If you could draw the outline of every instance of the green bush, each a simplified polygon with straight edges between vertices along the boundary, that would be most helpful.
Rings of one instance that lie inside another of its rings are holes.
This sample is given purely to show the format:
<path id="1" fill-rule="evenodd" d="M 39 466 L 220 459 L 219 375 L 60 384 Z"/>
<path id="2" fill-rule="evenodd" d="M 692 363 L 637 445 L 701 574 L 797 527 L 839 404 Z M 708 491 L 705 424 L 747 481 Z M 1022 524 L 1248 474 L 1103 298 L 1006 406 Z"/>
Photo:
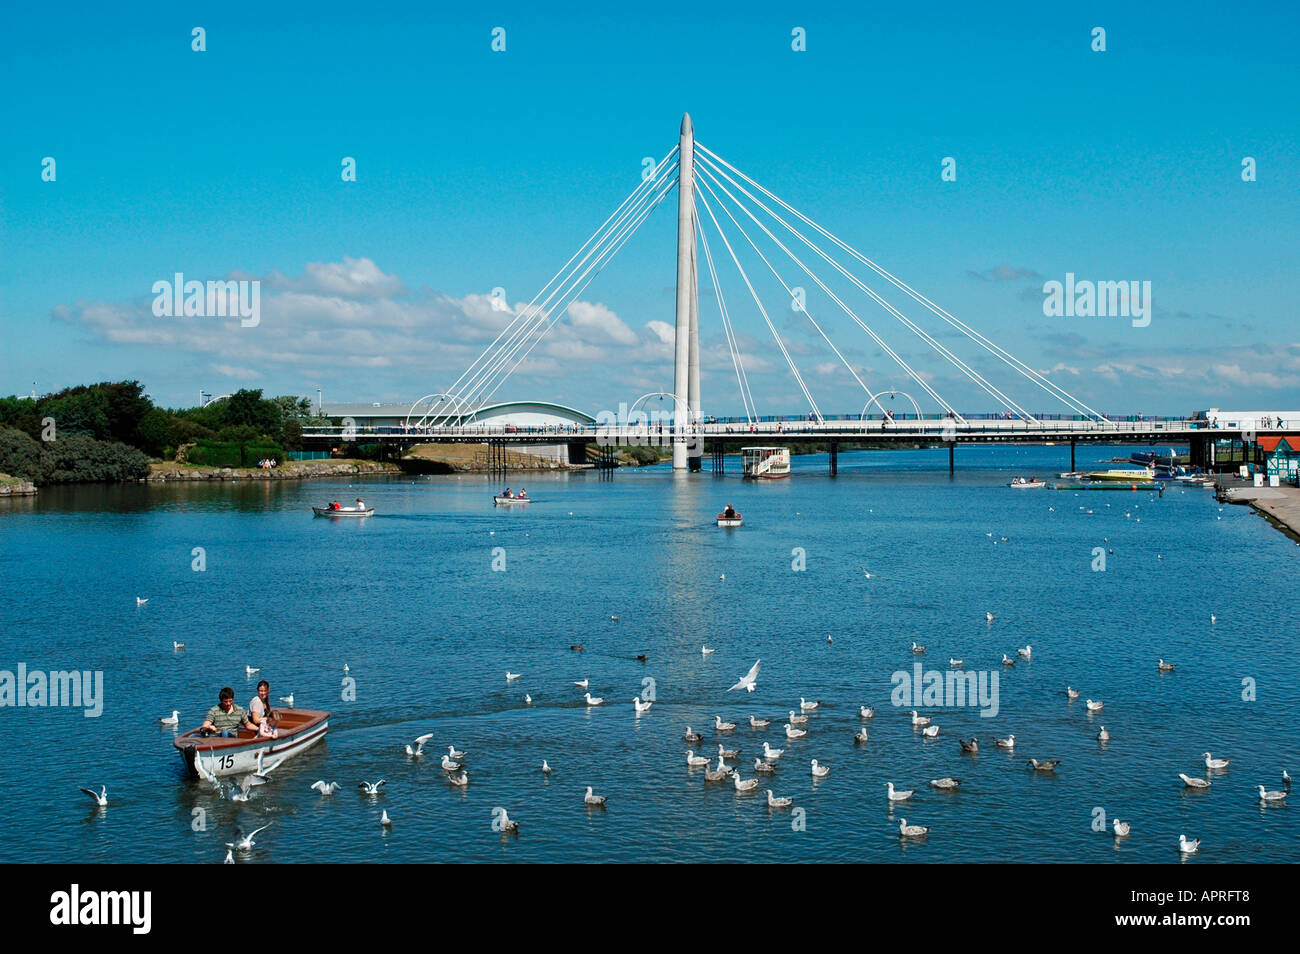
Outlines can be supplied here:
<path id="1" fill-rule="evenodd" d="M 33 481 L 39 481 L 43 472 L 41 444 L 22 431 L 7 428 L 0 431 L 0 472 Z"/>
<path id="2" fill-rule="evenodd" d="M 139 479 L 149 475 L 149 458 L 136 449 L 118 442 L 100 441 L 83 434 L 60 434 L 55 441 L 37 442 L 19 431 L 3 430 L 0 434 L 0 470 L 41 484 L 83 482 L 103 482 Z"/>
<path id="3" fill-rule="evenodd" d="M 243 445 L 242 450 L 243 467 L 257 467 L 260 460 L 267 459 L 275 459 L 279 465 L 285 460 L 286 456 L 283 448 L 277 444 L 269 442 L 251 442 Z"/>
<path id="4" fill-rule="evenodd" d="M 241 442 L 225 442 L 208 439 L 199 439 L 191 450 L 188 457 L 189 463 L 205 466 L 238 468 L 242 465 Z"/>

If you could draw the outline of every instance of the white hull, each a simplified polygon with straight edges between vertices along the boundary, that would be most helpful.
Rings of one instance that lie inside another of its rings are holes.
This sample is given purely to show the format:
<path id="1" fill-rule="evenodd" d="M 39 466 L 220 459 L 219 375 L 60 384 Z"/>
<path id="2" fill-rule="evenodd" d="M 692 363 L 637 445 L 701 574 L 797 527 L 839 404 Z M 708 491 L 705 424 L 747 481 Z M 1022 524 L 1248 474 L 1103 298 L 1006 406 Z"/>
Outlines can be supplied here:
<path id="1" fill-rule="evenodd" d="M 328 728 L 328 713 L 324 718 L 279 738 L 253 738 L 236 740 L 212 736 L 205 739 L 189 733 L 175 742 L 190 777 L 199 777 L 204 773 L 219 776 L 241 775 L 257 771 L 259 753 L 265 766 L 283 759 L 294 757 L 324 739 Z M 202 773 L 194 763 L 196 758 L 201 762 Z"/>
<path id="2" fill-rule="evenodd" d="M 337 510 L 323 507 L 312 507 L 314 514 L 319 517 L 367 517 L 374 514 L 374 508 L 367 508 L 362 510 L 358 510 L 354 508 L 345 508 Z"/>
<path id="3" fill-rule="evenodd" d="M 530 503 L 532 498 L 506 497 L 498 495 L 493 498 L 496 505 L 503 505 L 526 504 Z"/>

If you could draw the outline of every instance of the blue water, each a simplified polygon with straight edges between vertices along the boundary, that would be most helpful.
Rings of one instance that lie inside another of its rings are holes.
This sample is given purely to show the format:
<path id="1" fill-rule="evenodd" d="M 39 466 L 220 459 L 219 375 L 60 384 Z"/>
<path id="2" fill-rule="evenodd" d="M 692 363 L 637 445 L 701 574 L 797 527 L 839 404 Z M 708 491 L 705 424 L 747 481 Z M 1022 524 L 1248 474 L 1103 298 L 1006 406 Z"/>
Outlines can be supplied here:
<path id="1" fill-rule="evenodd" d="M 1295 642 L 1300 625 L 1297 544 L 1242 507 L 1218 506 L 1209 491 L 1125 492 L 1009 491 L 1009 476 L 1068 469 L 1068 448 L 960 448 L 953 479 L 943 450 L 844 453 L 834 480 L 823 457 L 797 457 L 791 480 L 753 484 L 728 476 L 675 477 L 665 468 L 522 478 L 535 502 L 524 508 L 493 508 L 486 477 L 45 489 L 37 498 L 0 502 L 0 668 L 104 670 L 106 706 L 98 719 L 74 709 L 1 708 L 0 827 L 41 835 L 3 841 L 0 860 L 219 862 L 232 835 L 272 822 L 243 861 L 1177 861 L 1180 832 L 1204 840 L 1192 863 L 1297 860 L 1297 806 L 1260 807 L 1254 785 L 1279 788 L 1282 768 L 1300 771 Z M 299 705 L 333 712 L 327 743 L 285 765 L 243 805 L 186 779 L 160 716 L 179 708 L 183 727 L 196 726 L 223 684 L 245 705 L 260 677 Z M 983 719 L 975 707 L 930 708 L 942 734 L 924 741 L 889 697 L 893 672 L 945 668 L 950 656 L 999 676 L 999 715 Z M 746 779 L 763 738 L 786 750 L 775 777 L 747 795 L 686 768 L 685 725 L 704 732 L 706 753 L 737 746 Z M 309 505 L 363 495 L 378 513 L 364 522 L 312 519 Z M 822 701 L 805 740 L 785 741 L 781 718 L 802 696 Z M 1203 777 L 1205 750 L 1233 761 L 1206 792 L 1185 793 L 1177 773 Z M 438 766 L 439 750 L 468 749 L 469 789 L 452 789 Z M 1091 828 L 1096 817 L 1131 820 L 1134 833 L 1121 841 Z M 718 530 L 710 518 L 728 501 L 745 515 L 743 529 Z M 724 691 L 760 657 L 763 667 L 753 695 Z M 854 746 L 861 703 L 877 706 L 867 745 Z M 423 761 L 407 760 L 401 746 L 423 732 L 435 733 Z M 498 805 L 521 823 L 518 837 L 499 835 L 490 823 Z M 1106 704 L 1095 716 L 1064 696 L 1067 683 Z M 572 682 L 586 677 L 607 705 L 587 709 Z M 76 789 L 103 784 L 112 804 L 101 813 Z M 933 829 L 918 842 L 899 840 L 899 818 Z M 1055 776 L 1028 771 L 1028 757 L 1063 759 Z M 762 791 L 769 787 L 804 811 L 768 810 Z M 1080 448 L 1080 468 L 1128 451 Z M 652 684 L 657 703 L 634 718 L 631 699 Z M 1034 659 L 1004 670 L 999 660 L 1029 642 Z M 960 754 L 956 739 L 977 735 L 986 747 L 977 758 Z M 886 780 L 917 795 L 890 811 Z M 363 798 L 357 781 L 387 778 L 384 796 Z M 582 804 L 587 784 L 610 798 L 604 811 Z M 308 788 L 319 777 L 344 784 L 331 799 Z M 928 788 L 941 775 L 962 779 L 954 795 Z M 356 681 L 356 701 L 342 700 L 344 662 Z M 993 736 L 1017 735 L 1014 755 L 992 749 Z M 733 734 L 713 732 L 714 714 L 742 724 Z M 810 778 L 810 758 L 832 766 L 827 780 Z M 760 733 L 745 724 L 751 712 L 774 722 Z M 193 547 L 205 549 L 206 571 L 193 571 Z M 1092 570 L 1095 547 L 1107 550 L 1105 571 Z M 1175 673 L 1156 673 L 1159 656 L 1177 663 Z M 1094 737 L 1104 723 L 1114 736 L 1103 748 Z M 505 571 L 493 571 L 494 548 L 504 549 Z M 1257 700 L 1243 701 L 1243 680 L 1253 680 Z M 395 823 L 388 834 L 377 823 L 385 808 Z"/>

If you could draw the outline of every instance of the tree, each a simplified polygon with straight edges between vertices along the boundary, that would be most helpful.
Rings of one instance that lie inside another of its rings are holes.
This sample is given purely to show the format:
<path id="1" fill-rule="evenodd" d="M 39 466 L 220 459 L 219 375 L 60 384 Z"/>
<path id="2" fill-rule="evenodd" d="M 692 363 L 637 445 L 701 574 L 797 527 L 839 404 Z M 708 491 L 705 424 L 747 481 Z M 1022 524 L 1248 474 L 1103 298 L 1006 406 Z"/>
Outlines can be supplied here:
<path id="1" fill-rule="evenodd" d="M 111 436 L 109 403 L 103 392 L 90 389 L 76 389 L 65 393 L 62 397 L 47 398 L 40 402 L 40 414 L 54 419 L 57 432 L 69 434 L 78 433 L 86 434 L 94 438 L 107 438 Z"/>
<path id="2" fill-rule="evenodd" d="M 154 458 L 161 456 L 163 449 L 170 443 L 172 435 L 172 417 L 158 408 L 151 408 L 142 419 L 137 427 L 135 445 Z"/>
<path id="3" fill-rule="evenodd" d="M 41 444 L 22 431 L 6 428 L 0 430 L 0 472 L 33 481 L 39 480 L 42 475 Z"/>

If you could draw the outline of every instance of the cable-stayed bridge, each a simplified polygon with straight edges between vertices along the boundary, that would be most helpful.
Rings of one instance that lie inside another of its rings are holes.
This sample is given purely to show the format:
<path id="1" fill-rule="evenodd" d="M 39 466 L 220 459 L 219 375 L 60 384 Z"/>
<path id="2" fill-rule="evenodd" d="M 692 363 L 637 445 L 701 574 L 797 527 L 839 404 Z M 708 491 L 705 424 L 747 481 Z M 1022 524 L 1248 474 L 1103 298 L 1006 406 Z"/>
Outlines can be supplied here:
<path id="1" fill-rule="evenodd" d="M 555 274 L 446 390 L 420 398 L 398 428 L 369 428 L 369 438 L 391 443 L 483 440 L 519 444 L 591 440 L 608 445 L 660 443 L 671 446 L 674 470 L 699 470 L 703 455 L 726 441 L 759 437 L 829 442 L 833 454 L 839 442 L 1046 442 L 1190 442 L 1194 464 L 1212 464 L 1214 439 L 1244 438 L 1255 426 L 1210 431 L 1204 420 L 1140 421 L 1108 418 L 825 228 L 696 139 L 689 115 L 683 117 L 679 141 Z M 633 415 L 548 430 L 495 427 L 475 419 L 586 289 L 675 187 L 677 191 L 677 268 L 673 390 L 659 395 L 670 400 L 671 412 L 654 421 Z M 729 264 L 737 273 L 744 309 L 760 317 L 804 400 L 795 420 L 777 421 L 754 401 L 741 342 L 720 277 Z M 700 386 L 699 303 L 700 250 L 730 355 L 743 417 L 720 422 L 704 415 Z M 810 381 L 826 374 L 800 367 L 788 326 L 784 333 L 775 318 L 792 308 L 804 334 L 833 358 L 862 392 L 862 411 L 837 417 L 823 412 Z M 964 414 L 936 388 L 936 374 L 907 355 L 919 342 L 925 359 L 966 381 L 984 395 L 993 413 Z M 871 387 L 865 370 L 846 355 L 869 341 L 909 389 Z M 308 429 L 303 438 L 314 443 L 348 437 L 347 429 Z M 766 306 L 758 289 L 761 282 L 780 289 L 782 313 Z M 837 344 L 828 329 L 846 316 L 854 342 Z M 910 403 L 913 413 L 897 414 L 899 394 Z M 911 316 L 885 296 L 901 300 Z M 351 436 L 368 437 L 353 426 Z M 1052 410 L 1030 412 L 1046 403 Z"/>

